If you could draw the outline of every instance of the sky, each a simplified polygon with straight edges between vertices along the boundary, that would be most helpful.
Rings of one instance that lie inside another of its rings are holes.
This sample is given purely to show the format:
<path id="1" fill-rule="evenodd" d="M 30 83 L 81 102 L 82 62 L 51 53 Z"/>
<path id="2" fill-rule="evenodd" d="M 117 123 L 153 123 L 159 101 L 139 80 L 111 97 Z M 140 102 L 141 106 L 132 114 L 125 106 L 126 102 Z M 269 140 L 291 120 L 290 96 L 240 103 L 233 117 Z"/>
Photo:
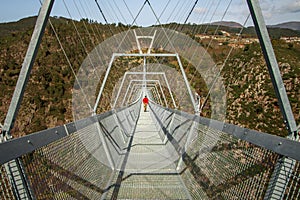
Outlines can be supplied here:
<path id="1" fill-rule="evenodd" d="M 217 21 L 233 21 L 244 24 L 249 12 L 247 7 L 246 0 L 199 0 L 194 10 L 190 16 L 188 22 L 193 23 L 207 23 Z M 156 23 L 158 18 L 160 23 L 173 22 L 184 22 L 196 0 L 149 0 L 151 7 L 146 4 L 136 19 L 136 25 L 148 26 Z M 300 21 L 300 0 L 260 0 L 261 6 L 264 16 L 267 25 L 272 25 L 289 21 Z M 99 22 L 105 23 L 94 0 L 56 0 L 51 13 L 52 16 L 62 16 L 75 19 L 86 18 L 91 18 Z M 132 24 L 134 18 L 139 12 L 143 5 L 144 0 L 112 0 L 106 1 L 102 0 L 98 0 L 99 4 L 103 11 L 106 18 L 109 23 L 117 22 L 121 21 L 124 24 Z M 0 15 L 0 22 L 5 22 L 16 21 L 25 17 L 37 15 L 40 7 L 40 0 L 1 0 Z M 252 20 L 246 21 L 246 26 L 252 25 Z M 155 13 L 151 10 L 153 9 Z"/>

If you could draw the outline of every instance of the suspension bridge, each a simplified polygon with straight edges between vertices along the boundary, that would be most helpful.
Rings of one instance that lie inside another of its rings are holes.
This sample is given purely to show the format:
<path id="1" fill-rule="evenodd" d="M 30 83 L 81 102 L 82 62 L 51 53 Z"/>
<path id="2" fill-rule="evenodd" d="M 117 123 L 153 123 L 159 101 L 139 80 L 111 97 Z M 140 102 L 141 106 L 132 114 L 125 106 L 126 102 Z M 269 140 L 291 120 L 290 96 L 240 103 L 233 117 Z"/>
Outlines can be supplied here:
<path id="1" fill-rule="evenodd" d="M 246 0 L 250 12 L 245 21 L 252 17 L 289 136 L 285 138 L 245 128 L 225 122 L 226 104 L 226 92 L 220 74 L 224 65 L 217 67 L 208 54 L 206 49 L 185 34 L 161 26 L 161 15 L 157 14 L 150 0 L 145 0 L 135 16 L 124 0 L 125 7 L 132 18 L 130 29 L 119 33 L 96 45 L 92 52 L 86 52 L 87 56 L 75 77 L 73 96 L 73 122 L 20 137 L 15 139 L 11 134 L 37 52 L 47 23 L 49 23 L 66 59 L 74 71 L 55 28 L 49 19 L 54 0 L 44 0 L 41 7 L 27 52 L 2 130 L 0 148 L 0 199 L 231 199 L 299 199 L 300 147 L 296 124 L 285 89 L 260 7 L 258 0 Z M 125 71 L 121 79 L 117 80 L 111 96 L 111 110 L 101 113 L 97 112 L 108 80 L 116 66 L 135 62 L 139 63 Z M 185 72 L 184 66 L 187 61 L 197 69 L 207 85 L 208 93 L 206 97 L 195 96 L 195 91 L 190 85 L 195 76 L 189 80 Z M 183 23 L 187 23 L 199 2 L 195 1 L 177 1 L 171 13 L 180 13 L 184 16 Z M 147 6 L 155 20 L 154 26 L 144 28 L 136 27 L 138 18 Z M 94 6 L 107 24 L 108 15 L 115 12 L 105 12 L 103 4 L 96 0 Z M 207 118 L 200 116 L 204 105 L 208 98 L 211 103 L 211 117 Z M 122 13 L 114 0 L 106 5 L 112 11 Z M 150 100 L 147 111 L 143 110 L 142 99 L 146 95 Z M 169 9 L 172 1 L 167 1 L 163 11 Z M 229 0 L 224 15 L 233 2 Z M 63 2 L 71 18 L 71 14 L 65 1 Z M 170 67 L 170 63 L 176 63 L 177 69 Z M 206 8 L 213 7 L 213 3 L 208 3 Z M 81 37 L 79 42 L 85 47 Z M 217 9 L 212 8 L 214 15 Z M 112 9 L 114 3 L 116 8 Z"/>

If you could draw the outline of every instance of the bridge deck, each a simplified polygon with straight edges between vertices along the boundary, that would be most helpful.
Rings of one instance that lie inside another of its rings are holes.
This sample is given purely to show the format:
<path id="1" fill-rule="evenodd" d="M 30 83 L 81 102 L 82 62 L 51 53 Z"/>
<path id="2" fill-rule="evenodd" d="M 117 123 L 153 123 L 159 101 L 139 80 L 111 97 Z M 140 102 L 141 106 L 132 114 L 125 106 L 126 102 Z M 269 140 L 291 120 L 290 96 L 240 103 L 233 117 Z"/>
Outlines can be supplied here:
<path id="1" fill-rule="evenodd" d="M 173 161 L 168 149 L 163 142 L 164 138 L 161 137 L 153 119 L 151 116 L 151 111 L 144 112 L 142 108 L 130 149 L 124 172 L 118 172 L 115 174 L 113 183 L 117 183 L 110 186 L 107 194 L 106 199 L 182 199 L 190 199 L 190 196 L 180 176 L 176 170 L 176 166 Z"/>

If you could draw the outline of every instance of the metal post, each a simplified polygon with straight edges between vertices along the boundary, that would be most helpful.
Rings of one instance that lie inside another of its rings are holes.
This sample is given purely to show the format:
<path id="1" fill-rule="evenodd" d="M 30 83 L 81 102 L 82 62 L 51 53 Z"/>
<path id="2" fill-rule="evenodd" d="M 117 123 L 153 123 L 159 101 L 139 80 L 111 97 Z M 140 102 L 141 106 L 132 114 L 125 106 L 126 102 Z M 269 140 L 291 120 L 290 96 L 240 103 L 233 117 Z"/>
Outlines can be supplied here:
<path id="1" fill-rule="evenodd" d="M 154 34 L 151 38 L 150 36 L 151 40 L 151 42 L 147 52 L 149 55 L 151 52 L 151 51 L 153 44 L 154 40 L 157 30 L 155 30 Z"/>
<path id="2" fill-rule="evenodd" d="M 127 87 L 125 94 L 123 98 L 123 100 L 121 106 L 123 106 L 125 102 L 125 99 L 129 91 L 130 85 L 131 87 L 132 79 Z"/>
<path id="3" fill-rule="evenodd" d="M 248 5 L 255 27 L 258 37 L 269 72 L 274 89 L 279 102 L 279 105 L 283 116 L 284 122 L 289 133 L 288 138 L 293 139 L 297 138 L 296 133 L 296 124 L 290 104 L 280 73 L 278 65 L 272 45 L 271 41 L 269 37 L 262 13 L 258 0 L 247 0 Z M 286 157 L 281 157 L 276 165 L 276 166 L 271 178 L 265 199 L 276 199 L 283 196 L 287 187 L 291 174 L 285 169 L 294 169 L 295 162 L 291 159 Z"/>
<path id="4" fill-rule="evenodd" d="M 164 93 L 161 85 L 159 81 L 159 86 L 163 96 L 166 108 L 167 107 L 168 109 L 168 104 Z"/>
<path id="5" fill-rule="evenodd" d="M 138 37 L 135 30 L 133 30 L 135 37 L 138 49 L 139 49 L 139 53 L 142 54 L 143 53 L 141 49 L 140 43 L 139 42 Z"/>
<path id="6" fill-rule="evenodd" d="M 192 125 L 188 133 L 187 139 L 185 144 L 183 148 L 181 154 L 181 158 L 180 156 L 179 161 L 177 165 L 177 170 L 178 172 L 181 168 L 183 160 L 183 156 L 186 152 L 187 148 L 188 150 L 188 145 L 191 143 L 192 137 L 194 134 L 193 134 L 195 131 L 195 127 L 197 126 L 197 122 L 193 121 L 192 124 Z"/>
<path id="7" fill-rule="evenodd" d="M 128 99 L 127 102 L 126 106 L 131 98 L 133 91 L 133 89 L 137 86 L 142 86 L 140 87 L 141 89 L 142 90 L 143 87 L 143 84 L 133 84 L 133 88 L 132 88 L 130 93 L 127 99 Z M 146 92 L 147 92 L 149 88 L 153 89 L 154 90 L 156 89 L 157 90 L 157 87 L 155 87 L 155 84 L 148 84 L 148 88 Z M 157 91 L 154 91 L 156 92 L 155 94 L 157 97 Z M 143 91 L 141 91 L 141 94 L 143 93 L 144 95 Z M 147 93 L 148 97 L 149 95 L 149 93 Z M 141 81 L 143 80 L 139 80 L 137 81 Z M 162 104 L 161 100 L 160 103 Z M 124 104 L 123 102 L 122 106 Z M 131 80 L 134 81 L 136 80 Z M 126 95 L 125 98 L 127 95 L 126 93 Z M 148 79 L 147 81 L 149 81 Z M 128 91 L 128 88 L 127 89 Z M 153 98 L 153 95 L 152 96 Z"/>
<path id="8" fill-rule="evenodd" d="M 261 10 L 258 0 L 247 0 L 248 4 L 255 26 L 256 30 L 260 43 L 263 53 L 271 78 L 276 95 L 278 99 L 280 108 L 283 116 L 284 122 L 289 133 L 288 138 L 293 139 L 296 137 L 296 132 L 297 128 L 293 113 L 290 104 L 280 72 L 274 51 L 268 33 Z"/>
<path id="9" fill-rule="evenodd" d="M 21 104 L 26 86 L 29 79 L 30 73 L 34 63 L 42 37 L 43 37 L 44 32 L 54 1 L 55 0 L 45 0 L 40 10 L 32 36 L 22 66 L 17 83 L 9 108 L 4 124 L 3 133 L 6 139 L 10 139 L 11 137 L 10 131 L 13 126 Z"/>
<path id="10" fill-rule="evenodd" d="M 3 126 L 0 122 L 0 143 L 4 142 L 3 131 Z"/>
<path id="11" fill-rule="evenodd" d="M 174 113 L 172 113 L 172 116 L 171 121 L 168 128 L 168 132 L 171 136 L 172 135 L 171 130 L 174 120 L 176 114 Z M 168 140 L 168 136 L 166 133 L 165 138 L 163 143 L 166 144 Z"/>
<path id="12" fill-rule="evenodd" d="M 162 102 L 161 97 L 158 90 L 156 85 L 154 83 L 154 87 L 157 94 L 157 96 L 161 105 L 163 105 Z"/>
<path id="13" fill-rule="evenodd" d="M 128 105 L 131 99 L 135 99 L 133 100 L 135 101 L 140 98 L 142 97 L 143 93 L 142 88 L 143 84 L 133 84 L 133 86 L 129 95 L 127 99 L 127 101 L 126 105 Z M 133 93 L 137 94 L 134 96 Z M 138 97 L 138 98 L 136 97 L 137 95 Z M 142 87 L 137 87 L 140 86 Z M 139 91 L 140 89 L 140 93 Z"/>
<path id="14" fill-rule="evenodd" d="M 139 36 L 137 35 L 135 30 L 133 30 L 135 37 L 138 49 L 139 49 L 139 53 L 142 54 L 143 54 L 140 44 L 139 39 L 151 39 L 151 42 L 147 51 L 147 54 L 150 54 L 151 52 L 151 50 L 153 45 L 154 39 L 157 31 L 156 29 L 153 36 Z"/>
<path id="15" fill-rule="evenodd" d="M 146 75 L 146 57 L 144 57 L 143 72 L 143 82 L 144 86 L 143 84 L 144 95 L 146 95 L 147 86 L 146 85 L 146 78 L 147 80 Z"/>
<path id="16" fill-rule="evenodd" d="M 96 123 L 95 124 L 97 129 L 98 135 L 99 133 L 100 140 L 103 146 L 104 150 L 105 153 L 109 163 L 109 165 L 113 171 L 115 169 L 115 165 L 113 161 L 112 156 L 111 154 L 108 146 L 104 135 L 101 129 L 100 122 L 97 117 L 98 116 L 94 114 L 95 119 Z"/>
<path id="17" fill-rule="evenodd" d="M 138 79 L 136 80 L 130 80 L 129 84 L 126 90 L 125 95 L 122 102 L 122 106 L 124 105 L 126 97 L 128 99 L 127 103 L 130 99 L 130 98 L 132 95 L 133 90 L 135 86 L 140 85 L 142 86 L 142 89 L 144 89 L 144 85 L 148 82 L 158 82 L 159 85 L 162 93 L 166 103 L 166 99 L 163 91 L 161 85 L 160 81 L 158 80 L 153 79 L 153 80 Z M 131 87 L 132 82 L 142 82 L 142 84 L 133 84 L 133 86 L 131 90 L 130 91 L 128 98 L 127 97 L 129 91 L 130 85 Z M 158 90 L 155 84 L 148 84 L 148 86 L 155 86 L 156 90 L 158 91 Z M 145 95 L 147 90 L 144 90 L 143 93 Z M 161 97 L 160 99 L 160 103 L 162 106 Z M 159 92 L 158 95 L 160 98 Z M 167 106 L 167 103 L 166 104 Z"/>
<path id="18" fill-rule="evenodd" d="M 177 108 L 172 92 L 167 78 L 165 72 L 146 72 L 146 75 L 163 75 L 165 81 L 169 92 L 175 109 L 176 108 Z M 127 75 L 142 75 L 145 73 L 143 72 L 125 72 L 125 74 L 122 79 L 120 88 L 119 88 L 114 105 L 115 106 L 118 99 L 120 95 L 121 88 L 123 87 L 124 83 L 125 80 Z"/>
<path id="19" fill-rule="evenodd" d="M 6 116 L 3 128 L 3 138 L 0 140 L 3 141 L 8 140 L 12 138 L 10 131 L 14 125 L 24 94 L 26 86 L 28 82 L 30 74 L 43 36 L 48 20 L 54 1 L 55 0 L 44 0 L 39 12 L 33 33 L 26 53 L 14 92 L 9 108 L 8 112 Z M 16 159 L 9 162 L 14 164 L 14 166 L 10 166 L 6 162 L 5 167 L 7 174 L 12 177 L 10 180 L 12 185 L 14 185 L 15 181 L 19 183 L 14 187 L 14 193 L 18 194 L 22 193 L 22 198 L 29 199 L 35 199 L 31 189 L 26 175 L 24 171 L 22 171 L 23 167 L 21 160 Z M 10 173 L 13 168 L 14 173 Z"/>
<path id="20" fill-rule="evenodd" d="M 125 74 L 122 79 L 118 92 L 115 100 L 113 106 L 113 110 L 115 107 L 120 94 L 122 88 L 126 77 L 127 76 L 127 72 L 125 72 Z"/>
<path id="21" fill-rule="evenodd" d="M 171 98 L 175 109 L 177 108 L 173 95 L 171 90 L 166 76 L 165 73 L 163 75 L 167 85 Z"/>
<path id="22" fill-rule="evenodd" d="M 96 112 L 101 96 L 104 89 L 104 87 L 106 83 L 107 79 L 111 69 L 115 56 L 115 54 L 113 54 L 111 59 L 107 70 L 103 81 L 99 92 L 97 98 L 96 102 L 94 106 L 93 113 L 97 113 Z"/>
<path id="23" fill-rule="evenodd" d="M 178 53 L 176 56 L 185 82 L 186 86 L 190 96 L 191 101 L 193 105 L 195 114 L 197 115 L 199 114 L 199 110 L 198 110 L 190 87 L 184 70 L 179 56 Z M 195 122 L 193 122 L 192 126 L 189 132 L 188 133 L 187 139 L 184 146 L 182 152 L 182 154 L 183 156 L 187 148 L 188 143 L 189 144 L 192 137 L 193 131 L 195 126 Z M 177 170 L 179 170 L 181 166 L 183 159 L 182 155 L 180 158 L 177 166 Z"/>
<path id="24" fill-rule="evenodd" d="M 164 124 L 165 122 L 167 110 L 163 109 L 163 112 L 161 121 L 164 126 L 166 125 Z M 159 129 L 159 135 L 163 130 L 164 129 L 160 128 Z M 164 145 L 166 141 L 166 136 L 165 136 L 163 141 Z M 156 124 L 158 124 L 158 127 L 160 127 L 159 124 L 158 120 L 156 120 Z M 162 137 L 163 139 L 164 133 L 161 133 L 163 134 Z M 165 135 L 167 135 L 166 133 Z"/>
<path id="25" fill-rule="evenodd" d="M 139 86 L 137 84 L 133 84 L 133 87 L 132 87 L 127 99 L 126 105 L 128 105 L 132 96 L 134 90 L 135 93 L 136 91 L 136 86 Z M 142 86 L 142 85 L 141 84 L 141 86 Z"/>
<path id="26" fill-rule="evenodd" d="M 176 56 L 178 63 L 180 67 L 181 72 L 185 82 L 188 92 L 190 96 L 190 98 L 194 108 L 194 112 L 197 113 L 197 110 L 193 95 L 191 89 L 187 78 L 181 62 L 180 58 L 178 54 L 176 54 Z"/>

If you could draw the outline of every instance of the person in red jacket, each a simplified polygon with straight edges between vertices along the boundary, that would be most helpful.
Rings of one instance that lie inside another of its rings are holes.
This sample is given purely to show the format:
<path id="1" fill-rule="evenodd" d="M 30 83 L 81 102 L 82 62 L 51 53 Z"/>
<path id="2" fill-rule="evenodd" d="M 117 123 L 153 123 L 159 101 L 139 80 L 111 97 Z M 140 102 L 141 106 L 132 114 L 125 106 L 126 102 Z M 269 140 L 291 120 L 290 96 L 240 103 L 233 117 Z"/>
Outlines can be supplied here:
<path id="1" fill-rule="evenodd" d="M 149 100 L 146 95 L 143 99 L 144 108 L 144 112 L 146 112 L 148 103 L 149 103 Z"/>

